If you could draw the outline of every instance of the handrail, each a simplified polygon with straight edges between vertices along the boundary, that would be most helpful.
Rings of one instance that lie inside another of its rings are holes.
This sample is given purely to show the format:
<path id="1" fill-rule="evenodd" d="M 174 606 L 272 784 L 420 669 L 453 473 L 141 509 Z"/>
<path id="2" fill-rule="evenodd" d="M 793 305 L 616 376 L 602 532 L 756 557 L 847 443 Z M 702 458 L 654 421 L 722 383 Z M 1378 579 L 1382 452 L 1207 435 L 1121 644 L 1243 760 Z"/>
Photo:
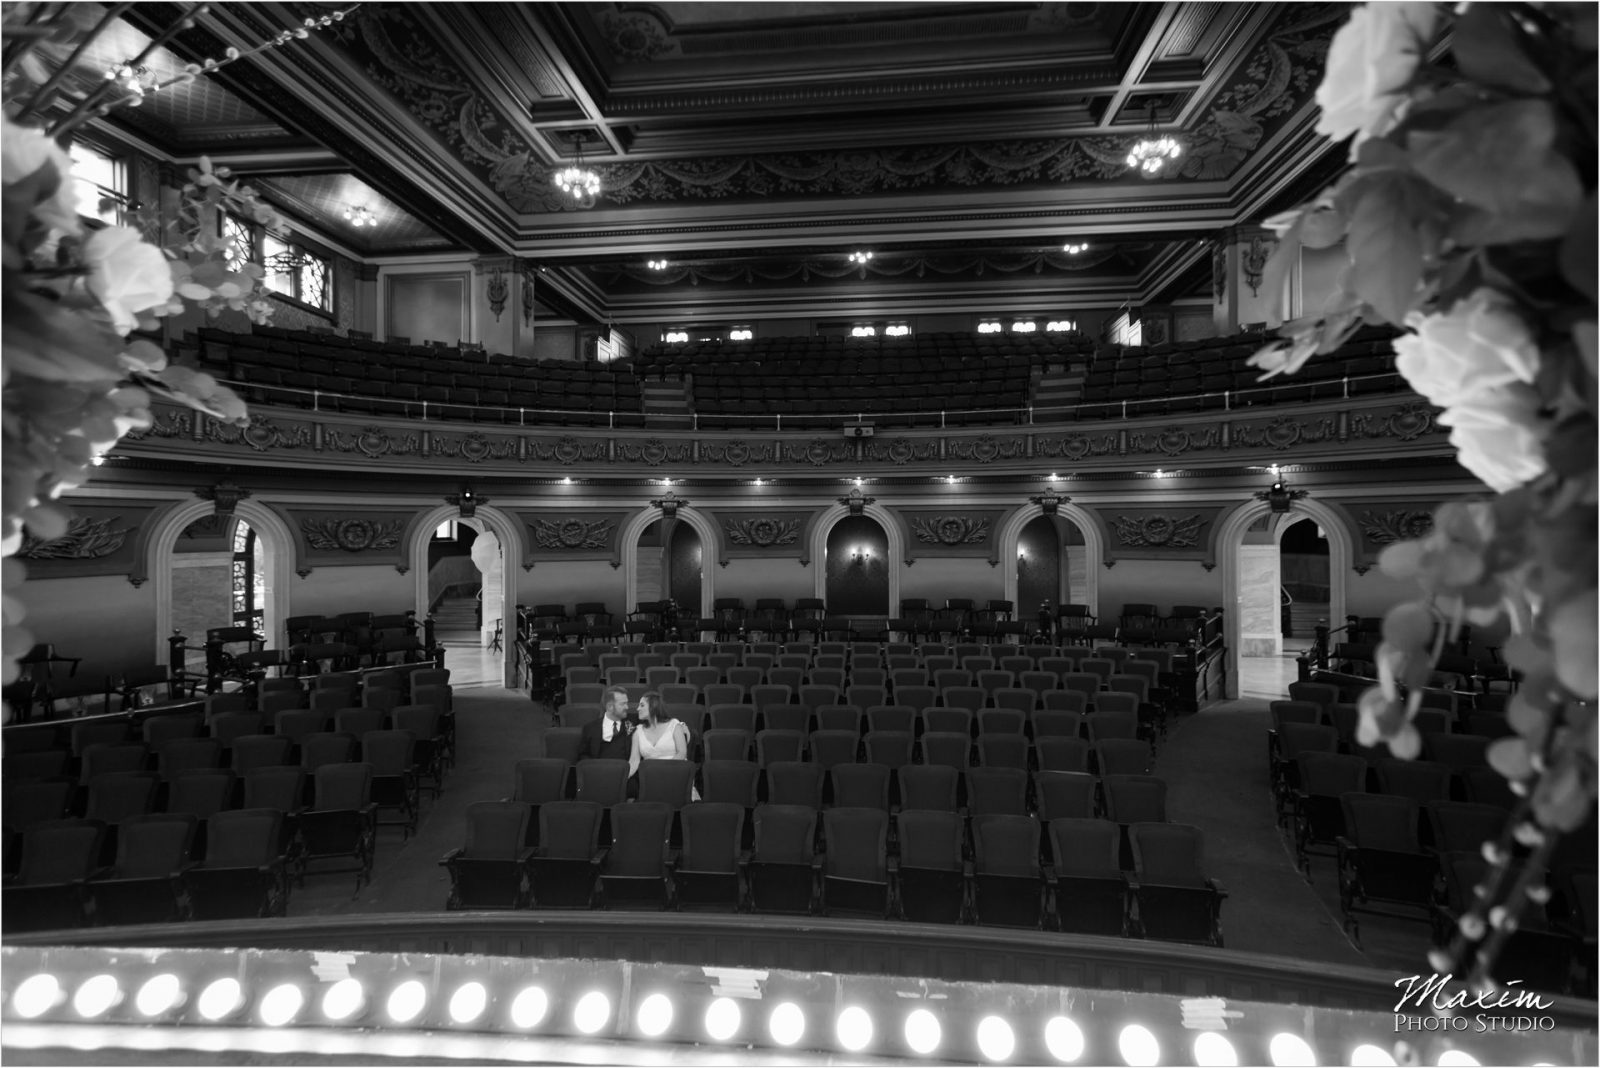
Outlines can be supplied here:
<path id="1" fill-rule="evenodd" d="M 396 408 L 395 412 L 363 413 L 408 416 L 411 409 L 419 407 L 422 421 L 443 417 L 430 415 L 429 409 L 468 409 L 517 417 L 517 425 L 528 426 L 528 416 L 549 416 L 566 419 L 578 416 L 605 416 L 607 428 L 616 429 L 618 416 L 680 418 L 688 414 L 697 430 L 701 416 L 729 422 L 730 429 L 784 429 L 781 411 L 763 415 L 744 415 L 717 412 L 651 413 L 644 410 L 585 410 L 497 406 L 454 401 L 427 401 L 320 390 L 228 378 L 219 380 L 236 389 L 310 397 L 312 411 L 322 411 L 321 399 L 352 400 Z M 791 429 L 813 429 L 818 421 L 866 423 L 870 418 L 910 422 L 911 428 L 950 429 L 949 417 L 970 415 L 1011 416 L 1013 422 L 1031 424 L 1040 421 L 1050 422 L 1052 415 L 1078 417 L 1084 409 L 1120 404 L 1120 418 L 1129 418 L 1128 406 L 1142 403 L 1139 399 L 1114 401 L 1081 401 L 1072 404 L 987 408 L 946 408 L 935 410 L 808 413 L 798 417 L 805 423 Z M 1253 406 L 1249 398 L 1285 387 L 1280 385 L 1167 396 L 1160 399 L 1172 403 L 1222 397 L 1224 411 L 1236 410 L 1235 399 L 1242 399 L 1244 408 Z M 1350 399 L 1350 383 L 1403 377 L 1396 372 L 1381 372 L 1373 375 L 1347 376 L 1337 380 L 1343 387 L 1341 396 L 1325 400 Z"/>

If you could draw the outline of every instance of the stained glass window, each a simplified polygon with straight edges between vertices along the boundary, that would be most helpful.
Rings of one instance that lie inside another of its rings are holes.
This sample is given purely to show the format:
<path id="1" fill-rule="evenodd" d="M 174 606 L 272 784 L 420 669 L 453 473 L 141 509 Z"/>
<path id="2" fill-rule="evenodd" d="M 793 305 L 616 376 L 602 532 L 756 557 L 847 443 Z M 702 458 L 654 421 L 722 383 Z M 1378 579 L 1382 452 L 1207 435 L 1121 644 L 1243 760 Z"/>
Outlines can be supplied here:
<path id="1" fill-rule="evenodd" d="M 231 244 L 226 264 L 229 270 L 238 270 L 253 257 L 253 233 L 250 224 L 234 216 L 223 214 L 222 219 L 222 236 Z"/>
<path id="2" fill-rule="evenodd" d="M 123 161 L 81 142 L 76 142 L 71 145 L 72 173 L 78 214 L 99 219 L 111 225 L 121 225 L 127 204 L 126 167 Z"/>

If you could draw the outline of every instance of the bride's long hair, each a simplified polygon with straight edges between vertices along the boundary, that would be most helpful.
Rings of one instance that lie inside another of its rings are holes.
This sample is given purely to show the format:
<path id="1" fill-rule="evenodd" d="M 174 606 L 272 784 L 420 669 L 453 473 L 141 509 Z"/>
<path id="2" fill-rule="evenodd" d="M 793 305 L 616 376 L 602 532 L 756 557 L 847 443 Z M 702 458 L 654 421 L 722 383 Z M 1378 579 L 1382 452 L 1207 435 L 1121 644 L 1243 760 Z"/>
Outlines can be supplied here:
<path id="1" fill-rule="evenodd" d="M 640 697 L 637 707 L 637 715 L 642 725 L 647 726 L 654 726 L 662 721 L 659 714 L 663 704 L 663 699 L 658 691 L 649 691 Z"/>

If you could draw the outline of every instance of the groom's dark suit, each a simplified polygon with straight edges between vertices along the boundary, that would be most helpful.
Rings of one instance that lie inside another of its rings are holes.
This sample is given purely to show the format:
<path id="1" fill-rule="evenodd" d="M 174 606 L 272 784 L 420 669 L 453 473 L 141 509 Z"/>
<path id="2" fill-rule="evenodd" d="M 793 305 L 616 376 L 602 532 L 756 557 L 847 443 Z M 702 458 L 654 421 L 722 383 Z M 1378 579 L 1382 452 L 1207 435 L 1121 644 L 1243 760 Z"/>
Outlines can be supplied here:
<path id="1" fill-rule="evenodd" d="M 603 737 L 606 720 L 604 716 L 584 724 L 581 729 L 579 753 L 581 758 L 629 759 L 631 748 L 631 737 L 622 722 L 614 722 L 612 738 L 608 741 Z"/>

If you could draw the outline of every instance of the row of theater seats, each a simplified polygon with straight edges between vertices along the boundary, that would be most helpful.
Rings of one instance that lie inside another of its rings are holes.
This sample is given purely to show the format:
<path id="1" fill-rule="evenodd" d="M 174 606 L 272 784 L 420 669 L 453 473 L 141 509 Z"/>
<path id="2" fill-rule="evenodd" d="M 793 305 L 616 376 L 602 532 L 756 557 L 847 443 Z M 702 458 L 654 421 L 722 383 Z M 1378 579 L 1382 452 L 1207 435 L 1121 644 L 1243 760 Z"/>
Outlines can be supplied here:
<path id="1" fill-rule="evenodd" d="M 45 730 L 9 736 L 4 760 L 7 924 L 35 930 L 83 923 L 163 922 L 179 918 L 249 917 L 283 913 L 291 879 L 322 872 L 355 871 L 358 887 L 370 878 L 380 812 L 393 810 L 406 835 L 416 828 L 422 788 L 438 796 L 445 770 L 453 762 L 453 718 L 447 672 L 431 680 L 414 674 L 406 694 L 376 684 L 357 690 L 330 687 L 316 694 L 273 689 L 259 694 L 258 704 L 284 707 L 262 711 L 245 711 L 246 692 L 211 695 L 219 710 L 202 713 L 154 714 L 136 727 L 126 718 L 108 718 L 71 725 L 67 747 L 38 744 L 38 738 L 53 742 Z M 301 707 L 320 696 L 339 699 L 337 712 Z M 93 845 L 88 856 L 62 843 Z"/>
<path id="2" fill-rule="evenodd" d="M 823 374 L 848 376 L 855 373 L 913 373 L 931 370 L 974 369 L 973 361 L 1020 361 L 1032 367 L 1086 361 L 1094 350 L 1093 341 L 1076 334 L 995 335 L 959 332 L 936 332 L 895 337 L 869 338 L 822 336 L 763 337 L 744 341 L 700 341 L 656 344 L 643 348 L 631 361 L 641 376 L 698 373 L 728 365 L 746 365 L 753 362 L 788 367 L 802 364 Z"/>
<path id="3" fill-rule="evenodd" d="M 542 844 L 519 846 L 533 817 L 530 805 L 511 801 L 478 803 L 469 809 L 468 843 L 443 859 L 452 876 L 451 908 L 667 908 L 825 915 L 1042 928 L 1106 935 L 1128 934 L 1220 945 L 1221 886 L 1204 878 L 1201 835 L 1193 826 L 1139 822 L 1128 829 L 1136 851 L 1132 877 L 1114 864 L 1119 827 L 1109 821 L 1065 818 L 1044 823 L 1029 816 L 980 815 L 964 820 L 954 812 L 837 807 L 820 811 L 802 806 L 762 804 L 749 811 L 734 803 L 694 802 L 681 808 L 682 848 L 664 847 L 675 813 L 668 803 L 633 801 L 609 810 L 611 835 L 602 839 L 601 821 L 609 811 L 592 802 L 554 801 L 537 807 Z M 1042 864 L 1037 854 L 1046 839 L 1064 859 L 1058 864 Z M 753 849 L 740 848 L 747 822 L 753 826 Z M 961 843 L 969 833 L 973 844 L 968 858 Z"/>
<path id="4" fill-rule="evenodd" d="M 1422 760 L 1392 758 L 1386 745 L 1363 747 L 1354 739 L 1355 707 L 1316 700 L 1329 687 L 1301 683 L 1298 699 L 1273 702 L 1267 748 L 1278 820 L 1291 834 L 1298 863 L 1309 877 L 1313 854 L 1331 857 L 1346 928 L 1359 932 L 1357 912 L 1382 910 L 1432 922 L 1436 944 L 1447 945 L 1486 873 L 1485 842 L 1501 843 L 1519 802 L 1500 773 L 1487 764 L 1489 736 L 1451 733 L 1456 717 L 1444 708 L 1425 709 L 1414 721 L 1422 734 Z M 1596 836 L 1592 818 L 1588 826 L 1564 837 L 1547 860 L 1545 883 L 1553 892 L 1548 900 L 1531 907 L 1499 960 L 1500 976 L 1520 979 L 1539 990 L 1594 991 Z M 1509 846 L 1525 859 L 1528 851 L 1512 841 Z"/>
<path id="5" fill-rule="evenodd" d="M 218 376 L 241 385 L 249 399 L 342 411 L 517 424 L 540 412 L 543 421 L 606 426 L 613 412 L 631 416 L 634 424 L 642 425 L 640 384 L 630 370 L 560 361 L 485 360 L 481 355 L 404 347 L 367 349 L 373 342 L 354 342 L 342 349 L 324 338 L 309 342 L 202 328 L 195 342 L 200 363 Z"/>

